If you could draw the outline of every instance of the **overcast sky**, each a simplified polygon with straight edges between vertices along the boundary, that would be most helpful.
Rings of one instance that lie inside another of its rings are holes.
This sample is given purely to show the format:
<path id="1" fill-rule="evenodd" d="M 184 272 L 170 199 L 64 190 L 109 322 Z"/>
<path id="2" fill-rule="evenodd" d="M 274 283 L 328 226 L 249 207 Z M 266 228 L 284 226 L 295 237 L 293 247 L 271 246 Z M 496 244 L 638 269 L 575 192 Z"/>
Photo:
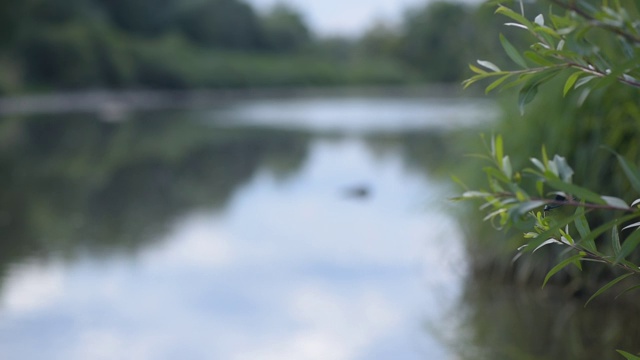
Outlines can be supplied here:
<path id="1" fill-rule="evenodd" d="M 321 35 L 343 35 L 352 36 L 360 34 L 374 22 L 378 20 L 397 22 L 407 8 L 425 3 L 432 0 L 244 0 L 261 10 L 269 8 L 277 3 L 286 3 L 299 10 L 304 16 L 307 22 L 315 32 Z M 479 3 L 483 0 L 466 0 L 457 2 L 474 3 Z"/>

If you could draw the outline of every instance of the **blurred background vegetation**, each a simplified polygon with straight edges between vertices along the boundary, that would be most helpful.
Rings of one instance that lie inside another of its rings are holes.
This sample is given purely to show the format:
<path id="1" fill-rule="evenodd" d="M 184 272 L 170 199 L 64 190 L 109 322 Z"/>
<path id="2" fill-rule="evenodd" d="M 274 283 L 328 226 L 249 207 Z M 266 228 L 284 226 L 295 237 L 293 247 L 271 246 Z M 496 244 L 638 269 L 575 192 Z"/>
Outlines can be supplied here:
<path id="1" fill-rule="evenodd" d="M 12 0 L 0 1 L 0 95 L 9 95 L 91 89 L 127 90 L 132 89 L 205 89 L 298 87 L 303 86 L 396 85 L 458 83 L 471 75 L 466 65 L 485 58 L 501 67 L 509 68 L 510 61 L 500 45 L 498 34 L 502 33 L 522 51 L 530 41 L 526 32 L 503 25 L 508 19 L 494 14 L 494 5 L 474 5 L 443 1 L 429 1 L 406 11 L 400 24 L 375 23 L 359 37 L 322 37 L 314 33 L 298 10 L 281 3 L 261 13 L 242 0 Z M 536 100 L 528 105 L 524 117 L 517 112 L 516 99 L 510 94 L 500 94 L 498 98 L 503 110 L 499 120 L 488 128 L 478 130 L 505 134 L 505 143 L 515 167 L 523 165 L 545 145 L 549 152 L 565 156 L 576 172 L 574 181 L 597 192 L 629 199 L 633 195 L 611 153 L 601 148 L 607 146 L 637 163 L 640 158 L 640 148 L 636 140 L 640 134 L 640 98 L 636 90 L 615 86 L 596 89 L 585 99 L 577 92 L 563 98 L 560 90 L 563 78 L 557 82 L 543 86 Z M 463 216 L 473 274 L 491 274 L 537 284 L 554 262 L 545 251 L 519 261 L 514 272 L 511 256 L 521 240 L 519 231 L 503 236 L 481 221 L 481 215 L 474 210 Z M 465 131 L 447 143 L 447 152 L 456 171 L 444 164 L 441 173 L 454 172 L 472 187 L 479 187 L 485 180 L 478 162 L 464 160 L 463 154 L 483 151 L 477 133 Z M 525 14 L 529 19 L 550 10 L 550 2 L 541 0 L 526 3 Z M 611 44 L 602 43 L 599 33 L 592 33 L 590 39 L 613 57 L 618 50 Z M 599 282 L 601 274 L 597 272 L 589 281 Z M 630 12 L 634 13 L 635 5 L 629 3 Z"/>
<path id="2" fill-rule="evenodd" d="M 267 11 L 260 12 L 241 0 L 77 0 L 63 1 L 41 0 L 5 0 L 0 3 L 0 95 L 88 88 L 135 89 L 245 88 L 250 87 L 409 84 L 429 82 L 459 82 L 468 75 L 466 64 L 480 57 L 502 57 L 496 34 L 502 25 L 490 6 L 474 6 L 452 2 L 429 2 L 408 11 L 399 25 L 376 23 L 359 38 L 321 37 L 315 34 L 298 11 L 284 4 L 276 5 Z"/>

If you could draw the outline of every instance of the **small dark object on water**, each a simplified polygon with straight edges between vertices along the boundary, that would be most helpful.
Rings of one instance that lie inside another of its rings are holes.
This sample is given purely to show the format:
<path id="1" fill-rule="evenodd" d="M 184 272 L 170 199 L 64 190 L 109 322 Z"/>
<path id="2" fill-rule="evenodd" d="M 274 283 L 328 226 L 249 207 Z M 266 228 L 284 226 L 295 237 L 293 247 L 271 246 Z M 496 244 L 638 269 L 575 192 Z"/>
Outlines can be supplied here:
<path id="1" fill-rule="evenodd" d="M 355 185 L 357 186 L 352 186 L 345 189 L 344 192 L 345 197 L 352 198 L 356 198 L 361 199 L 366 198 L 370 195 L 371 191 L 369 187 L 365 185 Z"/>

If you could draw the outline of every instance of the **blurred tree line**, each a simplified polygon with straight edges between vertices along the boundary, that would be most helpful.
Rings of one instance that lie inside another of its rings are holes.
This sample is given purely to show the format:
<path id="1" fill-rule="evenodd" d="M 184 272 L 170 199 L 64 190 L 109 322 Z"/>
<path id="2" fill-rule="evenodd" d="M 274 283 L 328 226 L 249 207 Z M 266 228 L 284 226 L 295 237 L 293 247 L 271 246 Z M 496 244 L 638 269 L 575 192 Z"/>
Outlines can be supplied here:
<path id="1" fill-rule="evenodd" d="M 376 23 L 359 39 L 337 38 L 320 38 L 313 33 L 299 12 L 282 3 L 261 14 L 241 0 L 1 0 L 0 8 L 0 93 L 87 88 L 166 88 L 277 86 L 290 85 L 387 84 L 417 82 L 444 82 L 459 81 L 467 75 L 466 64 L 482 54 L 498 53 L 499 45 L 493 36 L 498 26 L 489 8 L 445 2 L 430 2 L 415 9 L 409 9 L 399 27 Z"/>

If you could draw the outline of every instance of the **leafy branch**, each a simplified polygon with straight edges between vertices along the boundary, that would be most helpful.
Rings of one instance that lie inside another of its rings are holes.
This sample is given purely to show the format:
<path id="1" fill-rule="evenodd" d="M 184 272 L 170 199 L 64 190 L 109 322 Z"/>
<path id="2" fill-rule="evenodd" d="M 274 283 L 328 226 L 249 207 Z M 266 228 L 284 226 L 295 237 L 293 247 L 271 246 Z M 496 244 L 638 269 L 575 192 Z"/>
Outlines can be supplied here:
<path id="1" fill-rule="evenodd" d="M 600 263 L 621 269 L 624 273 L 603 286 L 588 300 L 586 304 L 618 283 L 632 276 L 640 276 L 640 267 L 626 258 L 640 245 L 640 199 L 636 199 L 629 205 L 622 199 L 616 197 L 600 195 L 573 183 L 572 178 L 574 172 L 563 157 L 556 155 L 550 159 L 543 146 L 541 159 L 531 158 L 532 167 L 517 171 L 512 170 L 509 156 L 504 154 L 502 137 L 498 135 L 491 139 L 491 146 L 487 145 L 488 155 L 477 155 L 492 164 L 482 169 L 487 176 L 489 188 L 485 190 L 468 190 L 455 200 L 481 199 L 483 203 L 480 209 L 489 213 L 483 218 L 501 229 L 522 225 L 532 230 L 523 234 L 524 243 L 518 249 L 515 259 L 528 252 L 535 252 L 548 245 L 562 246 L 573 255 L 561 261 L 548 272 L 543 283 L 543 288 L 551 277 L 570 264 L 582 269 L 581 263 L 587 261 Z M 620 213 L 618 217 L 592 229 L 586 215 L 594 211 L 606 211 Z M 529 178 L 535 185 L 534 195 L 521 185 L 524 177 Z M 558 207 L 575 208 L 572 215 L 562 216 L 556 213 Z M 607 231 L 610 235 L 608 247 L 596 245 L 598 241 Z M 630 230 L 634 230 L 621 243 L 620 232 Z M 623 293 L 640 289 L 640 287 L 635 284 L 626 288 Z M 621 166 L 628 168 L 632 166 L 619 156 Z M 630 181 L 640 188 L 635 178 Z"/>
<path id="2" fill-rule="evenodd" d="M 484 221 L 489 221 L 498 229 L 516 228 L 528 230 L 523 235 L 523 243 L 517 250 L 514 261 L 527 252 L 533 253 L 546 246 L 559 246 L 563 248 L 562 259 L 548 271 L 542 284 L 543 288 L 553 276 L 571 264 L 581 270 L 583 262 L 594 262 L 618 269 L 623 273 L 597 290 L 586 302 L 585 307 L 595 298 L 617 286 L 627 283 L 618 296 L 640 289 L 640 267 L 628 258 L 640 247 L 640 198 L 628 203 L 620 198 L 601 195 L 572 182 L 573 171 L 564 158 L 558 155 L 549 158 L 543 146 L 541 159 L 531 158 L 532 167 L 514 171 L 509 156 L 504 154 L 502 136 L 492 137 L 486 155 L 477 155 L 491 164 L 483 168 L 490 188 L 483 190 L 470 190 L 459 181 L 467 190 L 457 199 L 462 200 L 474 199 L 483 201 L 480 210 L 487 212 Z M 585 100 L 593 89 L 619 83 L 640 89 L 640 21 L 633 19 L 626 7 L 636 6 L 629 2 L 623 7 L 618 0 L 604 1 L 600 7 L 578 0 L 549 0 L 554 5 L 546 16 L 539 14 L 531 21 L 525 16 L 523 2 L 520 2 L 520 13 L 499 4 L 496 13 L 511 19 L 504 25 L 525 30 L 533 39 L 526 50 L 520 52 L 503 34 L 499 35 L 500 42 L 507 55 L 519 68 L 512 70 L 503 70 L 488 60 L 478 60 L 477 65 L 468 65 L 475 74 L 463 82 L 465 88 L 479 81 L 492 80 L 485 88 L 485 92 L 520 87 L 518 98 L 519 110 L 524 113 L 524 106 L 534 99 L 540 85 L 561 74 L 566 75 L 562 96 L 580 88 L 579 105 Z M 633 189 L 640 195 L 640 170 L 626 159 L 612 151 Z M 592 229 L 594 222 L 588 220 L 594 212 L 607 212 L 614 218 Z M 620 350 L 616 351 L 628 360 L 640 360 L 639 356 Z M 570 215 L 558 208 L 572 210 Z"/>
<path id="3" fill-rule="evenodd" d="M 574 1 L 566 2 L 559 0 L 553 0 L 552 3 L 565 12 L 561 16 L 551 10 L 546 20 L 544 14 L 538 14 L 533 21 L 507 7 L 499 5 L 496 12 L 510 19 L 505 25 L 526 30 L 534 39 L 527 50 L 521 53 L 503 34 L 499 35 L 501 44 L 507 55 L 520 69 L 504 71 L 488 60 L 478 60 L 478 66 L 470 65 L 474 75 L 462 83 L 465 88 L 480 80 L 494 79 L 485 89 L 486 94 L 497 88 L 506 89 L 521 85 L 519 100 L 520 111 L 524 113 L 524 106 L 534 99 L 540 85 L 563 71 L 573 71 L 566 80 L 563 91 L 564 95 L 595 80 L 600 80 L 602 86 L 615 81 L 640 89 L 640 65 L 638 47 L 640 40 L 636 25 L 622 6 L 618 5 L 615 9 L 605 6 L 598 9 L 585 3 L 584 8 L 578 7 Z M 612 35 L 608 42 L 617 43 L 625 61 L 614 63 L 601 47 L 593 41 L 592 31 L 597 28 L 603 29 Z M 583 94 L 582 99 L 587 97 L 590 90 L 588 87 Z"/>

